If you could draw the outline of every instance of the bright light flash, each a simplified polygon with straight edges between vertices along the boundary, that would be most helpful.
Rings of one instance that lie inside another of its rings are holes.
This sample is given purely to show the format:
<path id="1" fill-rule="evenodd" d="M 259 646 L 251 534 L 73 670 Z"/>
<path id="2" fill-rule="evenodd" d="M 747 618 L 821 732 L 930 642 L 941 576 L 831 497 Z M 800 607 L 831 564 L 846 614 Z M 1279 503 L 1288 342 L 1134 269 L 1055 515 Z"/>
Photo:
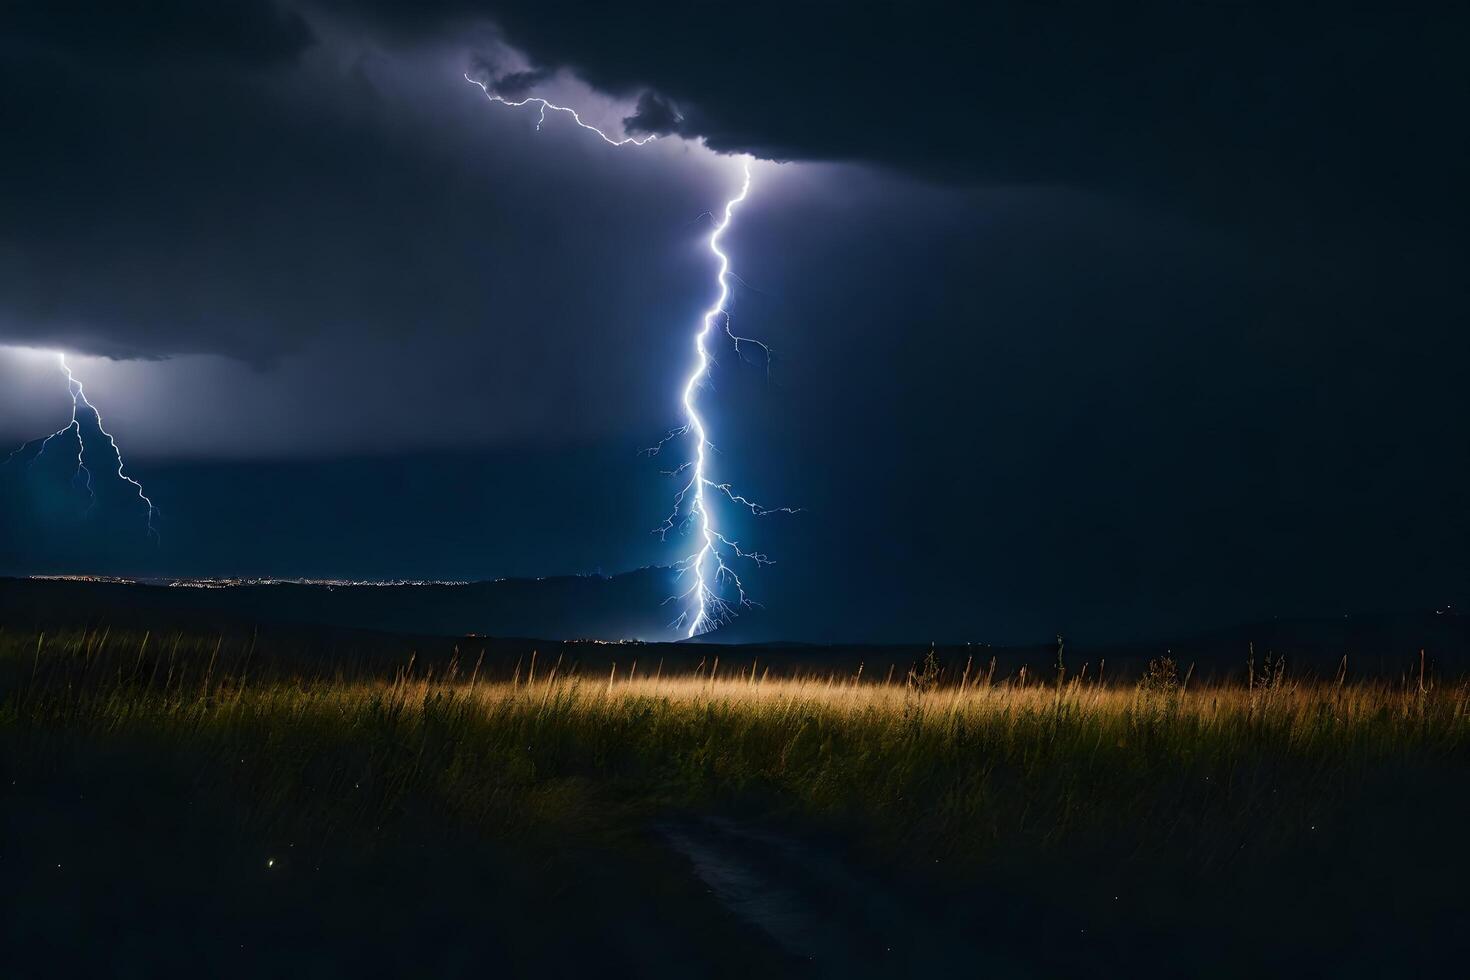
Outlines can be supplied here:
<path id="1" fill-rule="evenodd" d="M 669 599 L 680 603 L 681 612 L 671 625 L 692 637 L 718 628 L 733 619 L 740 608 L 754 606 L 732 561 L 739 559 L 760 566 L 773 563 L 765 554 L 746 550 L 720 529 L 710 498 L 718 495 L 755 516 L 798 513 L 798 508 L 763 506 L 734 491 L 731 483 L 717 483 L 708 477 L 708 455 L 714 448 L 697 403 L 698 391 L 708 383 L 713 360 L 708 343 L 718 322 L 740 356 L 743 342 L 761 349 L 769 367 L 770 349 L 759 341 L 734 334 L 731 324 L 731 262 L 720 243 L 739 205 L 747 199 L 752 184 L 751 157 L 742 159 L 743 180 L 739 192 L 727 202 L 706 243 L 718 263 L 717 298 L 704 313 L 694 338 L 695 362 L 683 386 L 681 400 L 685 421 L 644 453 L 657 456 L 668 443 L 688 435 L 694 442 L 693 456 L 668 473 L 673 476 L 689 472 L 688 482 L 675 494 L 673 510 L 656 531 L 662 539 L 675 530 L 692 534 L 696 550 L 674 564 L 679 577 L 690 576 L 693 582 L 685 592 Z M 611 146 L 644 145 L 656 136 L 614 138 L 584 121 L 576 111 L 535 96 L 511 102 L 466 73 L 465 80 L 479 87 L 489 100 L 514 108 L 535 104 L 539 107 L 537 131 L 545 121 L 547 109 L 568 114 L 579 127 L 592 131 Z"/>
<path id="2" fill-rule="evenodd" d="M 539 106 L 539 115 L 536 127 L 538 133 L 545 121 L 547 109 L 569 115 L 579 127 L 595 133 L 607 143 L 614 146 L 621 146 L 629 144 L 640 146 L 652 141 L 656 138 L 656 134 L 650 134 L 640 138 L 628 137 L 617 139 L 611 137 L 600 129 L 585 122 L 574 109 L 554 104 L 543 98 L 531 97 L 518 101 L 510 101 L 498 94 L 490 91 L 488 84 L 477 80 L 465 72 L 464 76 L 467 81 L 478 86 L 490 101 L 499 103 L 514 108 L 535 104 Z"/>
<path id="3" fill-rule="evenodd" d="M 89 504 L 85 513 L 90 513 L 97 504 L 91 469 L 86 464 L 86 445 L 78 415 L 83 407 L 92 414 L 99 433 L 107 439 L 117 459 L 117 477 L 132 487 L 147 510 L 145 527 L 148 536 L 158 540 L 159 534 L 154 522 L 158 510 L 152 500 L 147 496 L 141 483 L 126 473 L 120 448 L 111 433 L 106 430 L 100 413 L 86 397 L 82 383 L 76 378 L 63 352 L 57 352 L 59 366 L 67 378 L 68 390 L 72 400 L 72 415 L 67 425 L 43 439 L 36 453 L 27 464 L 27 468 L 34 466 L 54 440 L 74 434 L 77 445 L 76 465 L 72 479 L 73 486 L 79 478 L 84 478 L 89 498 Z M 7 463 L 33 443 L 26 443 L 5 459 Z"/>
<path id="4" fill-rule="evenodd" d="M 63 352 L 58 355 L 61 367 L 68 379 L 68 386 L 73 398 L 73 425 L 77 427 L 78 437 L 80 443 L 80 426 L 76 419 L 78 405 L 84 406 L 92 412 L 99 432 L 106 437 L 117 460 L 116 477 L 132 486 L 140 500 L 147 508 L 145 523 L 147 535 L 158 540 L 159 535 L 154 522 L 157 510 L 152 500 L 147 496 L 141 483 L 126 473 L 120 448 L 112 434 L 105 429 L 100 413 L 87 399 L 81 382 L 77 380 L 66 360 Z M 79 452 L 78 465 L 83 468 L 84 446 Z M 91 478 L 88 470 L 88 488 L 91 492 Z"/>
<path id="5" fill-rule="evenodd" d="M 747 199 L 751 185 L 751 162 L 748 157 L 743 160 L 743 181 L 739 192 L 728 200 L 708 239 L 708 247 L 717 260 L 718 297 L 705 312 L 694 338 L 695 363 L 685 382 L 681 398 L 686 424 L 668 435 L 651 453 L 657 453 L 668 440 L 688 433 L 695 445 L 694 458 L 674 472 L 691 471 L 690 479 L 676 495 L 674 509 L 658 532 L 663 535 L 677 526 L 692 526 L 698 548 L 676 565 L 680 575 L 692 574 L 692 585 L 678 598 L 686 604 L 675 625 L 686 627 L 689 638 L 722 626 L 735 616 L 737 608 L 755 605 L 746 593 L 743 581 L 728 559 L 740 558 L 759 566 L 773 563 L 765 554 L 746 550 L 720 530 L 709 504 L 709 492 L 719 494 L 757 516 L 775 513 L 797 513 L 795 508 L 762 506 L 735 492 L 730 483 L 716 483 L 707 476 L 708 453 L 713 447 L 697 404 L 698 390 L 708 382 L 712 358 L 707 344 L 718 321 L 738 349 L 742 339 L 732 332 L 730 324 L 730 260 L 720 241 L 731 224 L 736 208 Z M 684 501 L 688 500 L 688 512 L 681 517 Z M 730 590 L 732 598 L 727 598 L 723 588 Z M 765 345 L 756 343 L 768 354 Z"/>

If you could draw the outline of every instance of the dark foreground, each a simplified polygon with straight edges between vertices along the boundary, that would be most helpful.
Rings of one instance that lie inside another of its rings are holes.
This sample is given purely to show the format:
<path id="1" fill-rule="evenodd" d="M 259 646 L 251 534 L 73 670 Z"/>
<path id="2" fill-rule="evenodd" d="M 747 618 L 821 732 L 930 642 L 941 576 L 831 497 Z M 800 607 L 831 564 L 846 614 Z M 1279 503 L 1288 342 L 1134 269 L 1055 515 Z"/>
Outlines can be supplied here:
<path id="1" fill-rule="evenodd" d="M 1409 975 L 1460 972 L 1470 736 L 1466 687 L 1428 673 L 1403 684 L 1297 683 L 1276 666 L 1259 666 L 1248 686 L 1196 688 L 1166 664 L 1121 687 L 1066 674 L 1041 679 L 948 673 L 922 661 L 887 685 L 840 677 L 776 681 L 759 672 L 654 676 L 631 666 L 594 678 L 544 663 L 486 683 L 467 663 L 425 677 L 407 666 L 292 669 L 246 641 L 79 632 L 53 637 L 0 633 L 0 876 L 5 884 L 0 933 L 4 976 L 704 976 Z"/>

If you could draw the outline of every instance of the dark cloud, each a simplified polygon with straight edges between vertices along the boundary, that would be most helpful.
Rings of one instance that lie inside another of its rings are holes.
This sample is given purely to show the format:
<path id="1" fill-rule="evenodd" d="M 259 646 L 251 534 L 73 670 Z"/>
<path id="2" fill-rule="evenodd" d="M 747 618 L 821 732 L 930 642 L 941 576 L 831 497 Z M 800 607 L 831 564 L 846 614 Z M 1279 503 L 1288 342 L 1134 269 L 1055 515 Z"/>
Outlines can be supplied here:
<path id="1" fill-rule="evenodd" d="M 685 119 L 672 102 L 652 91 L 641 93 L 634 113 L 624 118 L 624 126 L 631 135 L 687 135 L 689 131 L 685 129 Z"/>
<path id="2" fill-rule="evenodd" d="M 488 92 L 499 96 L 509 101 L 519 101 L 531 93 L 534 89 L 548 81 L 554 74 L 554 70 L 542 68 L 522 69 L 508 69 L 501 66 L 498 60 L 477 52 L 470 56 L 470 77 L 484 84 Z"/>
<path id="3" fill-rule="evenodd" d="M 1468 588 L 1464 382 L 1470 302 L 1464 286 L 1465 12 L 1451 7 L 1173 3 L 1119 9 L 1093 4 L 738 4 L 307 0 L 245 3 L 38 4 L 6 8 L 0 67 L 0 340 L 132 357 L 125 365 L 86 361 L 88 388 L 164 512 L 165 544 L 138 560 L 134 512 L 53 533 L 29 514 L 71 520 L 78 506 L 60 455 L 12 488 L 0 534 L 6 568 L 73 570 L 107 570 L 461 576 L 608 570 L 678 556 L 645 532 L 663 517 L 669 487 L 632 451 L 678 420 L 674 380 L 689 368 L 688 328 L 711 295 L 703 219 L 729 193 L 735 166 L 674 139 L 617 151 L 563 121 L 488 103 L 460 74 L 472 70 L 508 97 L 565 92 L 603 125 L 700 138 L 716 149 L 804 163 L 763 168 L 728 240 L 738 274 L 736 321 L 778 352 L 770 378 L 723 349 L 707 404 L 719 436 L 718 463 L 756 498 L 806 507 L 800 519 L 739 529 L 780 562 L 752 578 L 774 634 L 799 637 L 1035 638 L 1058 628 L 1116 635 L 1272 614 L 1437 602 Z M 0 431 L 19 441 L 59 427 L 67 409 L 55 366 L 42 357 L 0 372 Z M 54 398 L 17 427 L 15 399 Z"/>
<path id="4" fill-rule="evenodd" d="M 632 95 L 653 88 L 649 130 L 668 129 L 667 106 L 677 104 L 695 121 L 678 132 L 702 136 L 713 148 L 779 159 L 865 161 L 962 182 L 1070 183 L 1157 202 L 1198 216 L 1288 228 L 1301 221 L 1330 222 L 1340 230 L 1366 218 L 1432 224 L 1459 180 L 1456 164 L 1467 148 L 1465 128 L 1451 125 L 1470 99 L 1470 76 L 1462 56 L 1470 37 L 1467 11 L 1441 4 L 1302 5 L 1162 2 L 1127 6 L 1063 3 L 965 4 L 942 2 L 840 4 L 759 0 L 734 6 L 656 0 L 636 5 L 585 5 L 574 0 L 449 0 L 406 4 L 391 0 L 337 0 L 326 5 L 365 18 L 385 32 L 420 32 L 477 15 L 491 19 L 540 66 L 567 68 L 608 92 Z"/>
<path id="5" fill-rule="evenodd" d="M 506 98 L 521 98 L 564 71 L 638 104 L 624 122 L 630 132 L 697 137 L 716 149 L 791 160 L 857 160 L 957 183 L 1080 187 L 1228 230 L 1268 262 L 1317 278 L 1369 267 L 1385 240 L 1440 264 L 1463 254 L 1464 199 L 1456 163 L 1465 158 L 1466 127 L 1449 124 L 1467 101 L 1465 16 L 1355 7 L 1326 16 L 1237 4 L 1165 4 L 1119 13 L 1091 5 L 824 4 L 755 2 L 735 8 L 654 1 L 630 13 L 610 6 L 503 0 L 312 0 L 124 5 L 74 2 L 20 4 L 0 54 L 0 124 L 25 137 L 0 158 L 0 332 L 16 340 L 47 338 L 119 357 L 217 351 L 263 363 L 333 325 L 390 334 L 415 319 L 427 295 L 466 324 L 484 313 L 485 294 L 460 268 L 478 248 L 465 203 L 480 194 L 490 215 L 513 207 L 476 181 L 457 133 L 405 123 L 420 107 L 387 108 L 364 63 L 419 57 L 412 70 L 441 83 L 468 67 Z M 428 220 L 454 228 L 436 254 L 408 244 Z M 485 38 L 515 43 L 530 62 L 486 54 Z M 359 66 L 345 75 L 322 68 L 342 60 Z"/>
<path id="6" fill-rule="evenodd" d="M 490 87 L 491 91 L 510 100 L 519 100 L 548 79 L 551 73 L 543 69 L 511 72 L 492 78 Z"/>
<path id="7" fill-rule="evenodd" d="M 90 67 L 99 31 L 73 33 L 81 7 L 60 7 L 52 21 L 28 7 L 26 31 L 0 50 L 0 126 L 19 137 L 0 156 L 0 340 L 135 358 L 198 353 L 221 354 L 262 365 L 343 334 L 368 344 L 420 332 L 446 344 L 560 316 L 556 326 L 527 339 L 547 357 L 598 310 L 598 301 L 543 286 L 558 257 L 598 272 L 597 249 L 636 230 L 642 244 L 608 250 L 645 269 L 652 236 L 691 237 L 686 214 L 654 219 L 661 207 L 586 205 L 583 195 L 630 173 L 653 174 L 655 160 L 605 159 L 587 168 L 579 141 L 558 126 L 534 133 L 534 117 L 492 108 L 461 78 L 477 34 L 446 47 L 383 49 L 375 39 L 318 31 L 312 45 L 300 15 L 260 3 L 163 6 L 118 21 L 106 69 Z M 496 82 L 507 95 L 547 80 L 543 69 L 501 68 Z M 698 190 L 710 175 L 679 166 L 692 215 L 711 204 Z M 595 223 L 571 233 L 579 218 L 552 207 L 558 200 L 586 206 Z M 675 207 L 684 199 L 663 182 L 663 200 Z M 155 51 L 198 54 L 163 62 Z M 219 49 L 238 27 L 235 47 Z"/>
<path id="8" fill-rule="evenodd" d="M 10 46 L 33 45 L 82 56 L 105 65 L 175 64 L 183 61 L 208 62 L 224 65 L 276 65 L 291 62 L 314 42 L 314 35 L 301 14 L 271 0 L 211 0 L 206 4 L 187 0 L 151 0 L 145 3 L 112 3 L 93 0 L 18 0 L 7 4 L 4 12 L 5 34 Z"/>

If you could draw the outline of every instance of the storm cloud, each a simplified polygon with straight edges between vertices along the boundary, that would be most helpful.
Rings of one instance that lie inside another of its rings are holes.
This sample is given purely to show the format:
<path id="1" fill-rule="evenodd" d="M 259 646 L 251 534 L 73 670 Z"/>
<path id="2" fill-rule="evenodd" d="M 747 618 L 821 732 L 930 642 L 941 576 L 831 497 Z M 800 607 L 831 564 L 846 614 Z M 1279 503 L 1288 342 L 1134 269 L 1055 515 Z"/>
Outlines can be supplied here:
<path id="1" fill-rule="evenodd" d="M 0 114 L 16 145 L 0 161 L 0 330 L 15 341 L 61 343 L 117 357 L 213 352 L 264 363 L 334 325 L 393 334 L 418 319 L 426 296 L 465 321 L 489 316 L 482 286 L 465 269 L 511 222 L 483 167 L 486 147 L 431 103 L 459 99 L 442 84 L 463 69 L 487 77 L 504 96 L 519 99 L 559 77 L 579 79 L 630 108 L 610 115 L 638 133 L 679 134 L 721 151 L 781 160 L 856 161 L 968 186 L 1068 186 L 1122 200 L 1232 235 L 1279 267 L 1313 251 L 1330 270 L 1361 268 L 1387 236 L 1432 264 L 1463 257 L 1457 163 L 1465 158 L 1465 128 L 1448 123 L 1466 100 L 1466 17 L 1357 7 L 1333 17 L 1235 4 L 1155 4 L 1120 13 L 1092 5 L 816 4 L 641 4 L 637 8 L 563 3 L 232 0 L 207 6 L 178 1 L 123 9 L 114 4 L 30 2 L 11 8 L 0 67 Z M 417 229 L 439 227 L 441 246 L 427 248 Z"/>
<path id="2" fill-rule="evenodd" d="M 414 36 L 478 17 L 490 19 L 539 66 L 569 69 L 600 89 L 631 98 L 653 89 L 661 106 L 676 105 L 695 122 L 678 130 L 719 150 L 779 159 L 870 162 L 959 182 L 1067 183 L 1146 198 L 1221 220 L 1238 215 L 1242 201 L 1322 217 L 1353 195 L 1361 207 L 1423 208 L 1450 188 L 1466 136 L 1447 121 L 1470 93 L 1461 54 L 1470 35 L 1470 19 L 1439 4 L 1339 5 L 1330 15 L 1310 5 L 1235 3 L 1144 3 L 1122 10 L 1096 4 L 796 3 L 762 0 L 733 6 L 657 0 L 630 8 L 558 0 L 403 3 L 392 0 L 343 0 L 323 4 L 388 32 Z"/>
<path id="3" fill-rule="evenodd" d="M 5 569 L 472 577 L 612 570 L 679 556 L 649 532 L 667 512 L 669 482 L 635 452 L 678 421 L 677 384 L 690 363 L 689 329 L 711 298 L 709 218 L 738 183 L 737 153 L 761 158 L 754 187 L 726 241 L 736 264 L 736 322 L 777 352 L 769 372 L 722 348 L 705 404 L 719 432 L 719 459 L 755 498 L 805 508 L 800 518 L 746 529 L 779 563 L 753 578 L 769 635 L 816 638 L 1033 638 L 1076 629 L 1100 636 L 1274 614 L 1437 602 L 1466 592 L 1467 474 L 1465 227 L 1466 14 L 1435 7 L 1277 8 L 1247 4 L 1068 5 L 576 3 L 240 0 L 215 4 L 27 3 L 6 8 L 0 52 L 0 344 L 67 350 L 164 514 L 163 548 L 108 550 L 86 526 L 59 536 L 0 520 Z M 69 407 L 52 360 L 0 351 L 0 436 L 24 440 L 59 428 Z M 543 95 L 608 129 L 665 135 L 645 147 L 613 149 L 562 119 L 489 102 L 465 72 L 512 99 Z"/>

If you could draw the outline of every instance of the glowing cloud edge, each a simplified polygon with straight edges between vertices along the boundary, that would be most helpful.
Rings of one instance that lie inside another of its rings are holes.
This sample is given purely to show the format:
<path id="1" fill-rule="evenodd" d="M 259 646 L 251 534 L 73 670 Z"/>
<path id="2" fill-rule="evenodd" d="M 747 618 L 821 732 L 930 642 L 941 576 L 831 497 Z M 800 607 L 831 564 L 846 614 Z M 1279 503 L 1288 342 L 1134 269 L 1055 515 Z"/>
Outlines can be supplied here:
<path id="1" fill-rule="evenodd" d="M 161 542 L 161 537 L 154 521 L 158 510 L 140 482 L 126 473 L 122 453 L 113 435 L 106 429 L 100 412 L 87 398 L 81 381 L 77 379 L 63 352 L 57 351 L 56 355 L 61 370 L 65 374 L 72 403 L 71 419 L 65 426 L 40 440 L 41 444 L 35 455 L 27 463 L 27 469 L 33 466 L 44 454 L 53 441 L 74 432 L 77 442 L 77 457 L 72 479 L 73 486 L 78 477 L 85 476 L 85 485 L 89 498 L 89 504 L 83 516 L 90 514 L 96 505 L 96 496 L 91 469 L 86 464 L 86 445 L 81 432 L 78 410 L 83 405 L 93 414 L 99 433 L 107 439 L 117 459 L 116 477 L 133 487 L 140 501 L 147 506 L 145 525 L 147 536 Z M 31 440 L 8 455 L 0 464 L 7 464 L 36 440 Z"/>

